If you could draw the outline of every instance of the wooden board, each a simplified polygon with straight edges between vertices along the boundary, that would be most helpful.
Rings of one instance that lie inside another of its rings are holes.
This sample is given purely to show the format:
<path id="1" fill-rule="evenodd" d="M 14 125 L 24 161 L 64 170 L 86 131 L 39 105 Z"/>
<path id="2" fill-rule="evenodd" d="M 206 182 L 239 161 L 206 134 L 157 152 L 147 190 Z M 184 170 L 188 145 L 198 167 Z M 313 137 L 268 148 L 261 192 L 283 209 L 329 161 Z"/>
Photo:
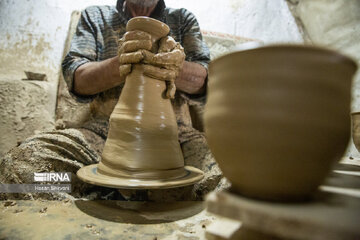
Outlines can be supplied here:
<path id="1" fill-rule="evenodd" d="M 287 239 L 302 239 L 353 240 L 360 239 L 360 166 L 345 164 L 338 164 L 327 180 L 324 185 L 320 187 L 314 201 L 302 203 L 279 203 L 256 200 L 233 194 L 226 192 L 212 193 L 207 196 L 207 208 L 209 212 L 225 217 L 241 221 L 243 225 L 252 229 L 275 236 Z"/>

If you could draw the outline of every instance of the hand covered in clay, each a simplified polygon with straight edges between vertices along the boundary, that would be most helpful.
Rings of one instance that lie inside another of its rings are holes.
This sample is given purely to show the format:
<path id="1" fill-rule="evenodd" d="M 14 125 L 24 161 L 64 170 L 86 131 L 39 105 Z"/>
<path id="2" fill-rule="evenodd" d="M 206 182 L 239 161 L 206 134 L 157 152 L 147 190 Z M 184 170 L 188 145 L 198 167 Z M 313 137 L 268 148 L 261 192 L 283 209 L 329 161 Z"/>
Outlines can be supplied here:
<path id="1" fill-rule="evenodd" d="M 167 36 L 159 40 L 159 47 L 157 55 L 147 51 L 145 53 L 143 62 L 149 64 L 144 67 L 144 74 L 151 77 L 162 80 L 167 81 L 167 85 L 166 98 L 174 98 L 176 89 L 175 84 L 175 80 L 177 77 L 185 59 L 185 55 L 183 47 L 170 36 Z"/>
<path id="2" fill-rule="evenodd" d="M 147 33 L 139 31 L 132 31 L 126 33 L 123 38 L 119 42 L 119 49 L 120 75 L 125 76 L 131 72 L 131 64 L 136 63 L 144 63 L 144 75 L 155 78 L 160 80 L 167 81 L 167 86 L 166 97 L 170 98 L 174 98 L 176 88 L 174 83 L 179 73 L 185 58 L 184 50 L 179 43 L 176 42 L 172 37 L 168 36 L 161 39 L 160 38 L 158 50 L 156 52 L 156 46 L 152 46 L 151 40 L 151 36 Z"/>
<path id="3" fill-rule="evenodd" d="M 131 63 L 138 63 L 143 60 L 144 57 L 142 51 L 144 50 L 151 51 L 152 47 L 151 35 L 145 32 L 139 31 L 130 31 L 125 33 L 123 37 L 119 40 L 118 49 L 118 54 L 120 66 L 119 68 L 120 76 L 125 76 L 131 72 Z"/>

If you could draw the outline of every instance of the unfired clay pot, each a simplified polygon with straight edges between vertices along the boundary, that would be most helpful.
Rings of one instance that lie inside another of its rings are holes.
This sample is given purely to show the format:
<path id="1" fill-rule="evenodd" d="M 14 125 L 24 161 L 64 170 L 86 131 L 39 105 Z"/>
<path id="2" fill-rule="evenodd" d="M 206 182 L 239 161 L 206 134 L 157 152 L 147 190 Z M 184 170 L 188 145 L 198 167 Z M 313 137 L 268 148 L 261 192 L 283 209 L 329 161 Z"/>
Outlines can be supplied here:
<path id="1" fill-rule="evenodd" d="M 90 165 L 79 170 L 78 175 L 84 181 L 98 185 L 120 188 L 148 189 L 157 188 L 166 188 L 182 186 L 194 183 L 203 177 L 202 171 L 189 166 L 184 167 L 184 161 L 181 148 L 178 139 L 178 132 L 176 118 L 170 100 L 164 97 L 166 82 L 143 75 L 143 64 L 133 64 L 131 73 L 126 77 L 126 81 L 118 102 L 110 117 L 110 126 L 101 161 L 98 165 Z M 138 30 L 147 32 L 152 35 L 154 43 L 169 33 L 169 27 L 163 23 L 154 19 L 143 17 L 138 17 L 130 20 L 127 25 L 127 31 Z"/>
<path id="2" fill-rule="evenodd" d="M 351 112 L 352 124 L 352 139 L 355 146 L 358 151 L 360 152 L 360 112 L 353 112 L 352 114 Z"/>
<path id="3" fill-rule="evenodd" d="M 329 172 L 333 163 L 341 158 L 349 139 L 350 121 L 349 116 L 351 80 L 356 70 L 356 64 L 350 59 L 333 51 L 315 47 L 288 45 L 277 45 L 230 53 L 210 63 L 208 100 L 204 115 L 206 136 L 211 149 L 223 173 L 231 182 L 233 191 L 247 196 L 282 201 L 307 199 L 317 189 Z"/>

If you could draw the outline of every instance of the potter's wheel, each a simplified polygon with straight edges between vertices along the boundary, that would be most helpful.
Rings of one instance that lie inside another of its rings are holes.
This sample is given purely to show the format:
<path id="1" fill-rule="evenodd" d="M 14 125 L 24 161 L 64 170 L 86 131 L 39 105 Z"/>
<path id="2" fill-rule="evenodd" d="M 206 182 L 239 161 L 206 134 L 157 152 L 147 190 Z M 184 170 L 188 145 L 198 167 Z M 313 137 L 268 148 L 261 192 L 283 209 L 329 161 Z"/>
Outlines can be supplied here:
<path id="1" fill-rule="evenodd" d="M 77 176 L 83 181 L 91 184 L 98 185 L 106 187 L 114 188 L 129 189 L 162 189 L 180 187 L 189 185 L 193 184 L 197 182 L 203 178 L 203 172 L 196 168 L 190 166 L 186 166 L 179 170 L 184 172 L 178 177 L 172 178 L 154 179 L 150 179 L 129 177 L 125 177 L 113 176 L 101 173 L 98 170 L 98 164 L 94 164 L 87 166 L 83 167 L 77 172 Z"/>

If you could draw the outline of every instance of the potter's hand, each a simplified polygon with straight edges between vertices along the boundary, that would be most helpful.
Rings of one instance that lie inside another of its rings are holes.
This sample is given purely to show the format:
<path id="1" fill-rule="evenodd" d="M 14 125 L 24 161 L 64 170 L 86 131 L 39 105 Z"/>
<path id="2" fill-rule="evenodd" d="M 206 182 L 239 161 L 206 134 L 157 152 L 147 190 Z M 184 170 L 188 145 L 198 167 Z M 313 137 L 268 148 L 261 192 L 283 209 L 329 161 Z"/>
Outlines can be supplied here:
<path id="1" fill-rule="evenodd" d="M 123 37 L 119 41 L 118 50 L 118 54 L 120 66 L 119 68 L 120 76 L 124 76 L 128 75 L 131 71 L 131 63 L 138 63 L 142 61 L 144 57 L 142 51 L 142 50 L 151 51 L 152 47 L 151 35 L 145 32 L 139 31 L 130 31 L 125 33 Z"/>
<path id="2" fill-rule="evenodd" d="M 139 31 L 130 31 L 125 34 L 122 39 L 119 40 L 119 51 L 118 49 L 120 67 L 119 70 L 121 76 L 125 76 L 131 72 L 131 64 L 138 63 L 144 63 L 144 75 L 155 78 L 160 80 L 167 81 L 167 86 L 166 97 L 170 98 L 174 98 L 176 88 L 174 83 L 179 73 L 185 58 L 184 50 L 179 43 L 176 42 L 173 38 L 169 36 L 162 38 L 159 42 L 159 47 L 156 54 L 150 51 L 150 50 L 154 51 L 151 41 L 151 37 L 148 33 Z"/>
<path id="3" fill-rule="evenodd" d="M 151 77 L 162 80 L 167 81 L 166 98 L 174 98 L 176 89 L 175 84 L 175 80 L 177 77 L 185 59 L 185 55 L 183 47 L 171 37 L 168 36 L 160 39 L 158 53 L 154 54 L 148 51 L 143 51 L 144 58 L 143 62 L 147 64 L 144 67 L 144 74 Z"/>

